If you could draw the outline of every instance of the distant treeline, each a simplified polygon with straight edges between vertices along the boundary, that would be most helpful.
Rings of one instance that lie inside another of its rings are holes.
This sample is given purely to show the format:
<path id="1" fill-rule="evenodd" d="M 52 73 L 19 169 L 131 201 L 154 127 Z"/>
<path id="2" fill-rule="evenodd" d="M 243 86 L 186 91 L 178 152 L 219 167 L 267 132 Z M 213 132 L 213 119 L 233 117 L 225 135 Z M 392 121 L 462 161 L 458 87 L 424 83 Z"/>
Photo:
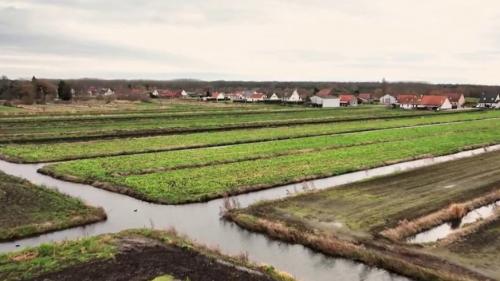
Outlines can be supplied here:
<path id="1" fill-rule="evenodd" d="M 110 88 L 117 92 L 133 89 L 142 89 L 146 91 L 154 89 L 165 89 L 178 90 L 183 89 L 190 92 L 204 93 L 214 91 L 228 92 L 246 90 L 256 90 L 269 94 L 275 92 L 279 94 L 291 91 L 296 88 L 303 92 L 313 94 L 317 91 L 324 88 L 332 88 L 339 93 L 360 93 L 367 92 L 380 96 L 386 93 L 396 95 L 402 93 L 424 94 L 432 90 L 444 90 L 462 93 L 467 97 L 478 97 L 482 92 L 491 93 L 500 93 L 500 86 L 456 84 L 433 84 L 421 82 L 389 82 L 385 81 L 377 82 L 297 82 L 275 81 L 205 81 L 185 79 L 160 81 L 156 80 L 113 80 L 91 79 L 69 79 L 64 82 L 74 90 L 76 95 L 86 92 L 90 87 L 101 88 Z M 52 89 L 56 89 L 61 80 L 55 79 L 21 80 L 11 80 L 4 76 L 0 80 L 0 99 L 19 99 L 28 93 L 36 100 L 40 97 L 40 86 L 35 83 L 41 83 L 43 87 L 50 90 L 50 94 L 54 94 Z M 29 84 L 32 87 L 30 91 Z"/>

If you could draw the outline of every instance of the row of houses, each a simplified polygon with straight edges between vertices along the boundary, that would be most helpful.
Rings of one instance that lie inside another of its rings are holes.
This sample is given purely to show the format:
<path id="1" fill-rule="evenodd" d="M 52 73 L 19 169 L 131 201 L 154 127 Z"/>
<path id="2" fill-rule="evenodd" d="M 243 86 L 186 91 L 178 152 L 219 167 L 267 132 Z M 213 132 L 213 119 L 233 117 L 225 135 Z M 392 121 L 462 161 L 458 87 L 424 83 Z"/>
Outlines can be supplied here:
<path id="1" fill-rule="evenodd" d="M 286 102 L 302 102 L 303 99 L 296 88 L 290 95 L 284 95 L 280 97 L 275 93 L 273 93 L 269 96 L 264 93 L 256 91 L 250 91 L 248 90 L 244 91 L 240 91 L 229 93 L 217 92 L 213 92 L 208 96 L 201 98 L 204 100 L 214 100 L 218 101 L 225 100 L 229 100 L 237 102 L 261 102 L 265 101 Z"/>
<path id="2" fill-rule="evenodd" d="M 432 109 L 437 110 L 458 109 L 463 108 L 466 102 L 464 95 L 457 93 L 450 93 L 430 92 L 430 94 L 425 95 L 403 94 L 396 96 L 386 94 L 380 98 L 380 103 L 406 109 Z M 481 108 L 500 108 L 500 94 L 492 94 L 482 93 L 477 103 L 476 107 Z"/>
<path id="3" fill-rule="evenodd" d="M 465 103 L 465 98 L 463 94 L 455 93 L 446 93 L 432 92 L 429 94 L 424 95 L 404 94 L 394 96 L 387 94 L 380 98 L 380 104 L 390 105 L 404 109 L 424 109 L 443 110 L 463 108 Z"/>

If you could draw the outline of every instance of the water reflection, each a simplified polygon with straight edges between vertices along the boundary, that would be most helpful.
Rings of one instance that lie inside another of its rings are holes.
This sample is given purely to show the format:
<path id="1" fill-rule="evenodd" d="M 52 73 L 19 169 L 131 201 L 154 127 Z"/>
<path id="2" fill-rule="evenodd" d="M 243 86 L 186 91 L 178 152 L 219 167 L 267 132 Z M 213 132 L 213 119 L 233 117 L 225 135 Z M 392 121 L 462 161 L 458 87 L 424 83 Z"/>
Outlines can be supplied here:
<path id="1" fill-rule="evenodd" d="M 462 228 L 467 225 L 489 217 L 493 215 L 496 209 L 496 208 L 500 207 L 500 201 L 476 209 L 469 212 L 461 219 L 454 220 L 450 222 L 444 223 L 440 225 L 418 234 L 406 240 L 410 243 L 426 243 L 435 242 L 446 237 L 456 231 Z"/>

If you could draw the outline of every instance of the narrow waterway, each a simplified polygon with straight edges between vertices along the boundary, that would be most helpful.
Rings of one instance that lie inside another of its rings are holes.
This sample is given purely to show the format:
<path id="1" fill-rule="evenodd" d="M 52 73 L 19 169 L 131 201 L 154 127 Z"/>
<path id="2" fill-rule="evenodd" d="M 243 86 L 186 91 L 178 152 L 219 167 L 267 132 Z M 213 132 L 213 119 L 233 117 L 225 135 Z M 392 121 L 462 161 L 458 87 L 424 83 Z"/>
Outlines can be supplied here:
<path id="1" fill-rule="evenodd" d="M 196 241 L 211 246 L 218 246 L 224 253 L 235 254 L 247 252 L 250 259 L 272 265 L 293 275 L 303 281 L 329 281 L 333 280 L 352 281 L 379 281 L 392 280 L 403 281 L 409 279 L 395 275 L 383 270 L 369 267 L 359 263 L 343 259 L 329 257 L 310 250 L 300 245 L 293 245 L 270 239 L 263 235 L 250 232 L 219 218 L 219 214 L 223 201 L 219 199 L 204 203 L 173 206 L 148 203 L 123 195 L 110 192 L 87 185 L 67 182 L 37 173 L 37 169 L 44 165 L 15 164 L 0 160 L 0 171 L 26 179 L 34 183 L 58 190 L 63 193 L 79 198 L 91 205 L 103 207 L 108 215 L 107 221 L 83 227 L 79 227 L 6 243 L 0 243 L 0 252 L 5 252 L 52 241 L 58 241 L 121 231 L 126 229 L 142 227 L 160 229 L 172 227 Z M 244 207 L 261 200 L 267 200 L 283 198 L 296 190 L 300 191 L 305 186 L 322 189 L 378 176 L 471 156 L 500 149 L 499 145 L 444 156 L 418 160 L 311 181 L 304 184 L 293 184 L 271 189 L 235 196 L 239 203 Z"/>
<path id="2" fill-rule="evenodd" d="M 435 242 L 441 239 L 445 238 L 454 232 L 459 230 L 467 225 L 489 217 L 495 214 L 495 208 L 500 208 L 500 201 L 478 208 L 467 213 L 464 217 L 459 220 L 451 222 L 447 222 L 439 225 L 426 231 L 420 233 L 408 239 L 408 243 L 412 243 L 414 244 Z"/>

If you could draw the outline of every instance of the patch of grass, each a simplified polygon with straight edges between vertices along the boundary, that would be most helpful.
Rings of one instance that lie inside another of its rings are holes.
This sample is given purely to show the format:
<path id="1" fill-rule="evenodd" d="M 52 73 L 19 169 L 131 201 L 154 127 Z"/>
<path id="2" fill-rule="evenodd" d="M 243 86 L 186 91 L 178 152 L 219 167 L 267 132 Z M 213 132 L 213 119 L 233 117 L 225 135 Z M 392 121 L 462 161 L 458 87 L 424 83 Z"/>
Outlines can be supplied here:
<path id="1" fill-rule="evenodd" d="M 107 235 L 101 236 L 72 241 L 67 241 L 55 244 L 43 244 L 38 247 L 27 249 L 22 251 L 5 254 L 0 254 L 0 279 L 7 281 L 27 280 L 45 273 L 54 272 L 66 267 L 90 261 L 112 259 L 117 252 L 117 241 L 114 237 Z"/>
<path id="2" fill-rule="evenodd" d="M 173 276 L 167 275 L 164 275 L 157 277 L 151 281 L 173 281 L 175 280 Z"/>
<path id="3" fill-rule="evenodd" d="M 79 200 L 48 189 L 36 186 L 26 181 L 4 174 L 0 172 L 0 240 L 10 240 L 65 228 L 91 223 L 105 219 L 106 215 L 102 209 L 87 206 Z"/>

